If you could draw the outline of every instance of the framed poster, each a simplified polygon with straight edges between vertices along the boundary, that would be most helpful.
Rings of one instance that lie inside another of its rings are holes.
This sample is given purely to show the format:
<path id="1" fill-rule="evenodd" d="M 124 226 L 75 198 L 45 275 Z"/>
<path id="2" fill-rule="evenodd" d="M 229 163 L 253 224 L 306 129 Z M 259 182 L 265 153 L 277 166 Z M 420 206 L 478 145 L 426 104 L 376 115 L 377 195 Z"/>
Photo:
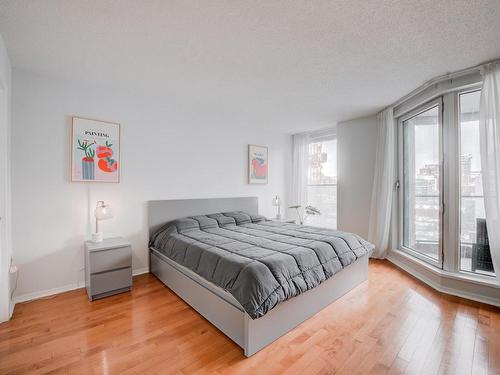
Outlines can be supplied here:
<path id="1" fill-rule="evenodd" d="M 84 118 L 72 117 L 72 146 L 71 153 L 72 157 L 71 168 L 71 177 L 72 181 L 108 182 L 119 182 L 120 178 L 120 124 Z"/>
<path id="2" fill-rule="evenodd" d="M 266 146 L 248 145 L 248 171 L 249 177 L 248 184 L 267 184 L 268 180 L 268 149 Z"/>

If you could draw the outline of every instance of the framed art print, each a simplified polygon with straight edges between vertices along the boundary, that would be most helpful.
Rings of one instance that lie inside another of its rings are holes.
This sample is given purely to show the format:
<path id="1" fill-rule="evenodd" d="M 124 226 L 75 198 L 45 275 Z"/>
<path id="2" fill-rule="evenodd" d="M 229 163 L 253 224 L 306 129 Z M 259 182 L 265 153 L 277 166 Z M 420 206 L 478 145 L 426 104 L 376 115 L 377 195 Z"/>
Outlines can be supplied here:
<path id="1" fill-rule="evenodd" d="M 268 180 L 268 148 L 264 146 L 248 145 L 248 180 L 249 184 L 267 184 Z"/>
<path id="2" fill-rule="evenodd" d="M 72 146 L 71 153 L 72 157 L 71 168 L 71 181 L 110 182 L 119 182 L 121 165 L 120 158 L 120 124 L 78 117 L 72 117 Z"/>

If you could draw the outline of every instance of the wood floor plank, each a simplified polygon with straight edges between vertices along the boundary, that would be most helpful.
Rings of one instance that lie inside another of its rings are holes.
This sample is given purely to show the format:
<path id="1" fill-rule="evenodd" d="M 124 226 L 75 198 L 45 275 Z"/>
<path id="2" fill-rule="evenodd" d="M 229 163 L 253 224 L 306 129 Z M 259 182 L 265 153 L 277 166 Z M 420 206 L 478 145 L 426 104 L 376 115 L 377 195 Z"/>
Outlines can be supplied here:
<path id="1" fill-rule="evenodd" d="M 399 374 L 500 374 L 500 309 L 439 293 L 385 261 L 370 261 L 369 280 L 250 358 L 245 358 L 241 349 L 150 274 L 135 277 L 133 291 L 93 302 L 88 301 L 83 289 L 73 291 L 16 306 L 13 319 L 0 325 L 0 374 L 175 374 L 179 375 L 194 374 Z"/>

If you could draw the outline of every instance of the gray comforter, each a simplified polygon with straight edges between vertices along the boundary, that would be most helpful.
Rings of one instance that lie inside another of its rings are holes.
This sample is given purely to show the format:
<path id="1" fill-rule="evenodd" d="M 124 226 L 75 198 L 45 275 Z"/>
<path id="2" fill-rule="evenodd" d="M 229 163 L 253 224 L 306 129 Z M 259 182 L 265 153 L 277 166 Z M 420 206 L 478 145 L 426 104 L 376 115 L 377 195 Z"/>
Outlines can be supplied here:
<path id="1" fill-rule="evenodd" d="M 232 294 L 253 320 L 264 315 L 279 303 L 315 287 L 373 249 L 373 245 L 354 234 L 321 228 L 269 221 L 261 216 L 255 216 L 240 212 L 230 212 L 180 219 L 167 224 L 152 237 L 150 245 L 172 260 L 188 268 Z"/>

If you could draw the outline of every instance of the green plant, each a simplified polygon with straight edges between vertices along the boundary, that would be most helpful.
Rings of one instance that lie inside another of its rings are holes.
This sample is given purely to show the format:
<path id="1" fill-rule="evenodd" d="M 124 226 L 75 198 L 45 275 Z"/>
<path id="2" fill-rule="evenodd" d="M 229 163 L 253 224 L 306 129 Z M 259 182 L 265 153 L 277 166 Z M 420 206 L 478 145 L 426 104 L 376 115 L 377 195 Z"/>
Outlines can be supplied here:
<path id="1" fill-rule="evenodd" d="M 309 205 L 308 205 L 304 208 L 300 205 L 294 205 L 288 207 L 296 210 L 299 221 L 302 226 L 303 224 L 309 215 L 310 216 L 321 215 L 321 213 L 319 209 L 313 206 Z"/>
<path id="2" fill-rule="evenodd" d="M 89 144 L 87 140 L 83 141 L 78 140 L 77 139 L 78 145 L 77 149 L 84 151 L 85 155 L 85 160 L 88 161 L 93 161 L 93 157 L 95 156 L 95 150 L 90 147 L 96 143 L 95 141 Z"/>

